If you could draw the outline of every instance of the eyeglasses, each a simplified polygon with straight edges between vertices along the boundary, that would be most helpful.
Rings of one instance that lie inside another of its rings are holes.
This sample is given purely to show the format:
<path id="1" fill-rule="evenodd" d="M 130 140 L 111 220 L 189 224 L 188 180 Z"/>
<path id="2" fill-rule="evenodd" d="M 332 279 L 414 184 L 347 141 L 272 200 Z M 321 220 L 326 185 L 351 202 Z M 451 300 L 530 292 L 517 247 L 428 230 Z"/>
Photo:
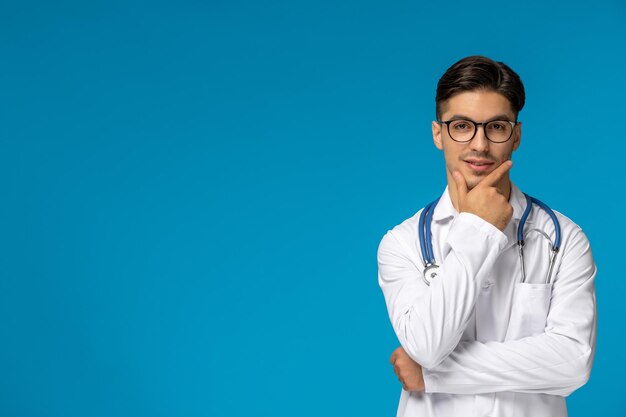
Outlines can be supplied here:
<path id="1" fill-rule="evenodd" d="M 466 143 L 472 140 L 476 134 L 478 126 L 482 126 L 486 137 L 490 141 L 496 143 L 502 143 L 508 141 L 512 136 L 515 126 L 520 123 L 519 121 L 497 120 L 479 123 L 469 120 L 455 120 L 443 121 L 437 120 L 437 123 L 446 125 L 450 137 L 455 141 L 461 143 Z"/>

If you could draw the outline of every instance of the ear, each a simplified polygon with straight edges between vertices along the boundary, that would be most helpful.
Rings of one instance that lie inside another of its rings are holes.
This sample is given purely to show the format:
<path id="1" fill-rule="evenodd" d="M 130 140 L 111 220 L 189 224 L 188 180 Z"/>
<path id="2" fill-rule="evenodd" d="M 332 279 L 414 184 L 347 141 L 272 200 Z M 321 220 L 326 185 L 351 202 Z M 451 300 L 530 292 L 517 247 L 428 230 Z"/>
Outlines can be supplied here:
<path id="1" fill-rule="evenodd" d="M 517 150 L 520 145 L 521 139 L 522 127 L 522 123 L 520 122 L 516 125 L 513 140 L 514 141 L 513 146 L 513 151 Z"/>
<path id="2" fill-rule="evenodd" d="M 442 134 L 442 125 L 436 122 L 437 121 L 432 121 L 432 129 L 433 141 L 435 145 L 439 150 L 443 150 L 443 146 L 441 134 Z"/>

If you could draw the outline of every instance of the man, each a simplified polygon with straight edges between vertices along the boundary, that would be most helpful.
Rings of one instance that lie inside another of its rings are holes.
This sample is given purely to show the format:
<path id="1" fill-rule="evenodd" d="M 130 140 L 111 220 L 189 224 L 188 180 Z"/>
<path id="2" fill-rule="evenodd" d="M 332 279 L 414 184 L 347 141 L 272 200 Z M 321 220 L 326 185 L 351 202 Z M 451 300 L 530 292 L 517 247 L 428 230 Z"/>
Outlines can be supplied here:
<path id="1" fill-rule="evenodd" d="M 390 361 L 403 386 L 397 416 L 533 416 L 567 416 L 565 397 L 588 381 L 595 351 L 596 313 L 594 281 L 596 270 L 587 238 L 579 227 L 559 212 L 555 215 L 560 225 L 560 250 L 552 252 L 557 228 L 548 212 L 533 204 L 523 226 L 523 263 L 519 253 L 517 230 L 528 204 L 526 197 L 510 180 L 511 155 L 520 146 L 521 126 L 517 118 L 525 103 L 524 87 L 518 75 L 503 63 L 478 56 L 463 59 L 449 68 L 439 81 L 436 96 L 436 120 L 431 124 L 435 147 L 443 151 L 448 185 L 432 212 L 430 236 L 423 236 L 423 246 L 432 241 L 434 263 L 440 268 L 425 270 L 432 262 L 424 258 L 418 234 L 420 211 L 385 234 L 378 248 L 379 283 L 384 295 L 390 319 L 401 346 L 392 353 Z M 550 268 L 550 257 L 555 255 L 554 264 Z"/>

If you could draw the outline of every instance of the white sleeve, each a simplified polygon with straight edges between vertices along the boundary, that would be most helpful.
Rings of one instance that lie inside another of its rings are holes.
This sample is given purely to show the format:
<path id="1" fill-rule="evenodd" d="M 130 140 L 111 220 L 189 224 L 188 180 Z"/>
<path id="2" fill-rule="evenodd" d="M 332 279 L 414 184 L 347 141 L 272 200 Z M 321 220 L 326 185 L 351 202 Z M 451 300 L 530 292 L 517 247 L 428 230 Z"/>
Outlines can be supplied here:
<path id="1" fill-rule="evenodd" d="M 438 276 L 429 287 L 423 282 L 423 268 L 421 262 L 411 250 L 407 239 L 390 231 L 383 237 L 378 249 L 378 281 L 383 292 L 392 326 L 402 346 L 409 356 L 426 368 L 433 368 L 451 353 L 459 342 L 473 311 L 482 281 L 489 272 L 508 240 L 504 233 L 479 217 L 469 213 L 460 213 L 451 226 L 443 252 L 445 257 L 438 270 Z M 468 235 L 476 238 L 467 239 Z"/>
<path id="2" fill-rule="evenodd" d="M 578 228 L 563 255 L 561 265 L 553 282 L 552 298 L 544 332 L 536 335 L 503 342 L 488 342 L 464 341 L 458 344 L 452 353 L 434 368 L 423 370 L 426 392 L 434 392 L 458 394 L 477 394 L 504 391 L 514 391 L 528 393 L 541 393 L 566 396 L 584 384 L 589 378 L 595 351 L 596 321 L 596 305 L 594 283 L 596 268 L 588 241 L 582 231 Z"/>

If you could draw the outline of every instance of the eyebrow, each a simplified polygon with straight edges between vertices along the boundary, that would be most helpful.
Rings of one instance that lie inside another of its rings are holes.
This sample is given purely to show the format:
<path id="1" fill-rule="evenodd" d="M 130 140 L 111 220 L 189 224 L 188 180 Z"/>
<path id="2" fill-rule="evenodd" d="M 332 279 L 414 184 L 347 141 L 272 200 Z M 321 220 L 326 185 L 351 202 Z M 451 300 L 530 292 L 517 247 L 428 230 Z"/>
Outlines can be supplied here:
<path id="1" fill-rule="evenodd" d="M 507 121 L 514 121 L 509 116 L 509 115 L 504 114 L 500 114 L 486 120 L 485 122 L 496 121 L 496 120 Z M 476 122 L 473 119 L 466 116 L 460 115 L 454 115 L 448 120 L 468 120 Z"/>

